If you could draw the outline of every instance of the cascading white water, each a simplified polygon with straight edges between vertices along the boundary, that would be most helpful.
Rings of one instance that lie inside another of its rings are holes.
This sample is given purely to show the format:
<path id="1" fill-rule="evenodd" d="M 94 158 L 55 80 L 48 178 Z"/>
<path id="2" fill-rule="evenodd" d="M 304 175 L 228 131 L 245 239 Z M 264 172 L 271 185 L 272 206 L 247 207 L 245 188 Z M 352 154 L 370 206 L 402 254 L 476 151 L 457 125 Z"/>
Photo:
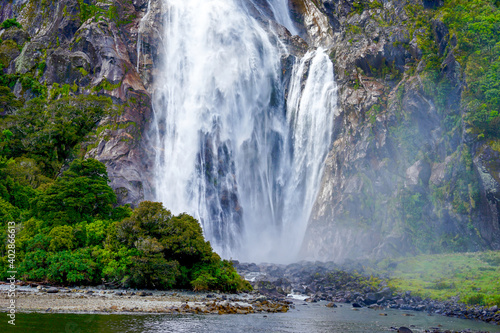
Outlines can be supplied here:
<path id="1" fill-rule="evenodd" d="M 142 46 L 143 48 L 142 35 L 142 34 L 145 28 L 146 22 L 148 22 L 151 11 L 150 12 L 151 6 L 151 0 L 148 0 L 147 8 L 146 13 L 142 19 L 140 20 L 138 30 L 138 38 L 136 50 L 137 54 L 136 70 L 139 71 L 141 62 L 141 56 L 143 53 Z"/>
<path id="2" fill-rule="evenodd" d="M 337 89 L 334 79 L 333 65 L 325 51 L 321 48 L 315 51 L 308 52 L 294 68 L 287 103 L 287 123 L 290 131 L 293 151 L 290 167 L 290 176 L 287 183 L 284 199 L 285 211 L 283 222 L 284 227 L 281 239 L 287 242 L 282 248 L 288 253 L 296 255 L 303 238 L 320 183 L 325 159 L 331 143 L 337 99 Z M 306 72 L 308 73 L 307 79 L 303 79 Z M 293 244 L 287 248 L 286 244 Z"/>
<path id="3" fill-rule="evenodd" d="M 318 187 L 326 154 L 330 145 L 335 103 L 335 87 L 331 62 L 321 49 L 307 53 L 294 67 L 286 104 L 281 74 L 280 57 L 285 50 L 270 26 L 265 27 L 250 15 L 245 3 L 238 0 L 164 0 L 167 15 L 165 20 L 163 59 L 155 80 L 156 89 L 153 95 L 154 122 L 152 144 L 156 147 L 155 186 L 157 198 L 175 213 L 187 212 L 200 220 L 206 237 L 210 240 L 214 249 L 224 256 L 248 260 L 289 261 L 299 247 Z M 277 2 L 272 8 L 276 18 L 280 7 Z"/>
<path id="4" fill-rule="evenodd" d="M 289 14 L 288 5 L 288 0 L 275 0 L 270 2 L 269 3 L 272 11 L 276 22 L 287 28 L 292 35 L 297 35 L 298 31 L 295 25 L 292 21 Z"/>

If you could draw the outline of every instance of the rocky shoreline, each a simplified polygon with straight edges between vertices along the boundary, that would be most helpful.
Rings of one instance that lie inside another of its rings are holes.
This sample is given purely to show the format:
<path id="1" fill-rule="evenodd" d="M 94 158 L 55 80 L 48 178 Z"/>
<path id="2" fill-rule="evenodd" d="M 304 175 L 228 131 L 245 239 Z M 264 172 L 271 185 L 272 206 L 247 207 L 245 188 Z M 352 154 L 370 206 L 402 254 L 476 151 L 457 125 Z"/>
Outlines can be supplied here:
<path id="1" fill-rule="evenodd" d="M 364 277 L 334 263 L 310 262 L 293 263 L 289 265 L 242 263 L 233 261 L 238 273 L 250 281 L 255 290 L 276 300 L 283 299 L 288 295 L 293 294 L 302 296 L 306 302 L 314 303 L 320 301 L 327 301 L 330 306 L 335 306 L 335 303 L 349 303 L 354 308 L 366 307 L 381 310 L 386 308 L 419 311 L 464 319 L 479 320 L 493 324 L 500 325 L 500 312 L 497 306 L 488 307 L 480 306 L 469 306 L 458 302 L 458 298 L 443 302 L 429 299 L 423 299 L 408 292 L 396 292 L 390 289 L 384 279 L 377 288 Z"/>
<path id="2" fill-rule="evenodd" d="M 85 287 L 64 288 L 34 284 L 25 285 L 21 282 L 16 291 L 16 310 L 23 312 L 69 313 L 152 313 L 175 314 L 239 314 L 287 312 L 292 301 L 269 299 L 265 296 L 257 293 L 223 294 L 182 291 L 130 290 L 116 290 Z M 7 288 L 0 288 L 0 307 L 5 310 L 9 301 Z"/>

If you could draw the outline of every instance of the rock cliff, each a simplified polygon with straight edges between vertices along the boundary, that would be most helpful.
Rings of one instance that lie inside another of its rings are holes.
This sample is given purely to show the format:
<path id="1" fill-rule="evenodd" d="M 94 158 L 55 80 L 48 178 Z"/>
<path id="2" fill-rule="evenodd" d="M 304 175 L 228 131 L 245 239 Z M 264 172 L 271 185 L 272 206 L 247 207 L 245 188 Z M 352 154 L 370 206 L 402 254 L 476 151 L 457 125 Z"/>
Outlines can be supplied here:
<path id="1" fill-rule="evenodd" d="M 500 247 L 499 192 L 499 153 L 492 141 L 479 139 L 468 131 L 469 126 L 464 120 L 464 106 L 461 97 L 465 80 L 462 68 L 456 58 L 456 41 L 441 20 L 431 20 L 428 31 L 415 24 L 415 7 L 422 11 L 442 5 L 439 1 L 367 1 L 331 0 L 314 3 L 329 20 L 332 37 L 331 55 L 339 88 L 339 104 L 340 114 L 337 118 L 332 148 L 327 158 L 322 182 L 302 247 L 303 258 L 341 261 L 347 258 L 379 257 L 421 252 L 464 251 Z M 421 38 L 428 38 L 438 49 L 439 64 L 434 79 L 430 78 L 430 70 L 422 56 Z M 295 14 L 300 17 L 308 14 L 294 1 Z M 443 87 L 438 82 L 446 82 L 446 92 L 440 95 L 436 91 Z"/>
<path id="2" fill-rule="evenodd" d="M 134 205 L 151 195 L 151 149 L 144 144 L 143 137 L 147 130 L 152 111 L 150 93 L 151 80 L 158 36 L 151 23 L 160 14 L 159 2 L 154 2 L 149 11 L 147 1 L 116 1 L 92 2 L 72 0 L 26 1 L 6 1 L 1 2 L 0 19 L 16 18 L 23 28 L 2 29 L 0 33 L 3 44 L 12 39 L 22 51 L 10 50 L 4 68 L 6 74 L 17 74 L 35 79 L 48 89 L 49 94 L 66 85 L 71 87 L 71 94 L 95 94 L 111 97 L 114 103 L 119 106 L 119 112 L 102 120 L 95 131 L 82 146 L 82 155 L 96 158 L 106 164 L 111 183 L 117 194 L 119 204 L 130 203 Z M 19 97 L 30 99 L 33 95 L 30 89 L 25 89 L 18 83 L 13 92 Z M 141 49 L 137 47 L 138 33 L 142 33 Z M 140 20 L 148 13 L 146 20 Z M 141 50 L 143 55 L 138 63 Z"/>

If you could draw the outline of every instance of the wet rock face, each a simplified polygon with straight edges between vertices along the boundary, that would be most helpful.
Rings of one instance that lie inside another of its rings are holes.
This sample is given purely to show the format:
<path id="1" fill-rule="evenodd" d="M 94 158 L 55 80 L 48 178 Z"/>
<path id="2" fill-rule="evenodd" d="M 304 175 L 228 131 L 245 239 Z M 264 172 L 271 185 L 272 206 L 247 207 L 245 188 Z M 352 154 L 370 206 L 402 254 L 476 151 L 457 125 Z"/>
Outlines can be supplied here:
<path id="1" fill-rule="evenodd" d="M 7 68 L 8 73 L 30 74 L 34 73 L 40 77 L 40 82 L 46 84 L 50 90 L 53 85 L 69 85 L 73 94 L 97 94 L 111 97 L 115 104 L 119 106 L 120 112 L 103 120 L 97 125 L 99 129 L 94 135 L 90 135 L 83 147 L 87 147 L 86 157 L 93 157 L 106 164 L 112 187 L 116 191 L 119 204 L 130 203 L 134 205 L 147 198 L 152 198 L 151 185 L 152 153 L 144 143 L 151 116 L 151 103 L 150 94 L 154 57 L 158 54 L 155 48 L 159 45 L 158 28 L 161 23 L 161 1 L 151 1 L 151 8 L 149 16 L 141 22 L 147 11 L 148 1 L 113 1 L 107 4 L 84 3 L 98 7 L 102 14 L 83 18 L 78 0 L 50 1 L 44 5 L 37 1 L 31 0 L 2 5 L 0 15 L 8 17 L 14 17 L 23 25 L 23 30 L 13 28 L 0 32 L 2 40 L 11 40 L 18 45 L 24 45 L 22 51 L 8 57 L 14 59 Z M 138 67 L 137 44 L 139 33 L 142 34 L 144 56 Z M 15 93 L 29 99 L 31 95 L 20 88 Z M 113 17 L 109 15 L 111 9 L 117 14 Z M 45 66 L 39 67 L 42 62 Z"/>
<path id="2" fill-rule="evenodd" d="M 324 174 L 302 247 L 302 259 L 343 261 L 348 258 L 380 257 L 406 254 L 431 248 L 430 243 L 438 244 L 432 251 L 463 248 L 499 248 L 500 228 L 498 198 L 498 163 L 494 163 L 497 152 L 486 144 L 477 147 L 465 131 L 465 123 L 450 129 L 446 117 L 461 117 L 461 96 L 464 79 L 460 73 L 460 66 L 452 52 L 457 40 L 449 37 L 449 29 L 440 21 L 431 22 L 431 31 L 443 60 L 439 75 L 447 81 L 447 95 L 440 103 L 427 91 L 425 65 L 416 37 L 417 31 L 411 37 L 407 27 L 409 20 L 405 10 L 408 1 L 395 0 L 383 2 L 383 6 L 374 6 L 371 2 L 361 1 L 361 7 L 350 0 L 321 1 L 319 7 L 329 21 L 333 40 L 331 54 L 339 87 L 339 115 L 336 120 L 332 148 L 325 163 Z M 465 196 L 456 190 L 463 179 L 470 184 L 477 184 L 474 208 L 463 209 Z M 424 1 L 418 4 L 430 9 L 442 5 L 442 1 Z M 450 235 L 462 237 L 462 245 L 451 245 Z M 425 240 L 419 232 L 430 234 L 433 241 Z M 300 6 L 295 4 L 295 10 L 299 12 Z M 439 111 L 437 103 L 443 105 Z"/>
<path id="3" fill-rule="evenodd" d="M 22 46 L 29 39 L 29 35 L 23 30 L 16 27 L 12 27 L 6 30 L 5 29 L 0 32 L 0 38 L 3 40 L 11 40 L 15 42 L 18 45 Z"/>
<path id="4" fill-rule="evenodd" d="M 91 70 L 90 60 L 86 53 L 80 51 L 72 52 L 59 47 L 53 53 L 48 56 L 47 62 L 47 68 L 44 75 L 47 84 L 59 83 L 57 84 L 72 84 L 78 82 L 78 86 L 85 86 L 90 84 L 88 76 L 83 74 Z"/>
<path id="5" fill-rule="evenodd" d="M 1 0 L 0 3 L 0 22 L 2 22 L 7 19 L 12 18 L 13 14 L 12 6 L 12 2 L 8 0 Z"/>

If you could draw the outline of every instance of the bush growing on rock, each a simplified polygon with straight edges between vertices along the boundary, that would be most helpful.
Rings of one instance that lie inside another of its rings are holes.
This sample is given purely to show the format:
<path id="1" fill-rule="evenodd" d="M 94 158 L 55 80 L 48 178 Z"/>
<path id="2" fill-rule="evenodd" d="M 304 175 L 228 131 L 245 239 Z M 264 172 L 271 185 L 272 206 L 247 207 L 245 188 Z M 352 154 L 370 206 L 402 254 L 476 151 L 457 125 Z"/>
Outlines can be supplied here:
<path id="1" fill-rule="evenodd" d="M 0 25 L 0 29 L 7 29 L 14 26 L 18 28 L 22 29 L 21 23 L 17 22 L 16 18 L 11 18 L 13 19 L 7 19 L 3 21 Z"/>

